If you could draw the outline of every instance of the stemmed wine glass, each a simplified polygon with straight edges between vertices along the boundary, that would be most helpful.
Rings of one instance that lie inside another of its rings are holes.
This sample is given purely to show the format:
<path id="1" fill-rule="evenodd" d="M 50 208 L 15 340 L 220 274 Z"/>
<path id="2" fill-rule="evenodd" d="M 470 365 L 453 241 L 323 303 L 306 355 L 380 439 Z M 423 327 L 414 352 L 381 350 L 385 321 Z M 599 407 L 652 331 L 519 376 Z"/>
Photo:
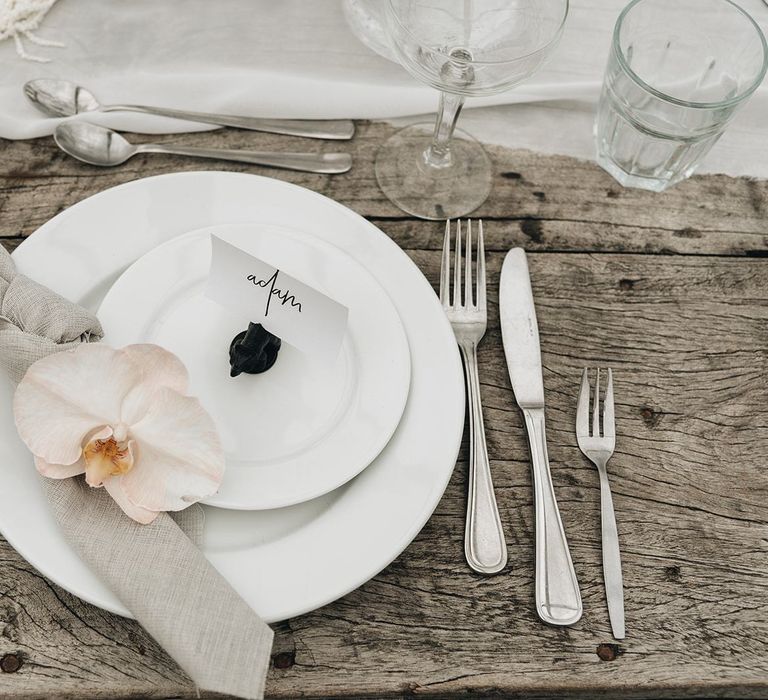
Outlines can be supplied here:
<path id="1" fill-rule="evenodd" d="M 455 126 L 466 97 L 492 95 L 509 89 L 534 73 L 557 44 L 568 12 L 568 0 L 384 0 L 386 26 L 392 49 L 404 67 L 418 79 L 441 91 L 436 124 L 415 124 L 400 131 L 383 144 L 376 157 L 375 168 L 377 180 L 384 194 L 401 209 L 420 218 L 431 219 L 455 218 L 469 213 L 485 202 L 491 187 L 491 164 L 483 148 L 475 139 Z"/>

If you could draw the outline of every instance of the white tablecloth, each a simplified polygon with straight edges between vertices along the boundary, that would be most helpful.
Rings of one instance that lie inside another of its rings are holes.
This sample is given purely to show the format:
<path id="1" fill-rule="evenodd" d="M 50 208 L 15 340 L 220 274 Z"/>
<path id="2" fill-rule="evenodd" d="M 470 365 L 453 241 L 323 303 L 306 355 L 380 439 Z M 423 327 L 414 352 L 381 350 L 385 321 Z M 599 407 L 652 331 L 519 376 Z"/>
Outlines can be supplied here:
<path id="1" fill-rule="evenodd" d="M 287 117 L 347 117 L 388 119 L 434 111 L 437 93 L 417 83 L 400 67 L 371 52 L 352 35 L 342 16 L 339 0 L 58 0 L 37 33 L 42 37 L 63 42 L 66 48 L 27 46 L 32 53 L 53 59 L 45 65 L 19 59 L 11 41 L 0 43 L 0 137 L 18 139 L 50 134 L 57 121 L 43 118 L 22 96 L 21 85 L 33 77 L 65 77 L 91 88 L 103 102 L 138 102 L 198 110 Z M 591 126 L 613 25 L 625 0 L 574 0 L 562 41 L 546 67 L 526 83 L 505 94 L 484 100 L 470 100 L 459 124 L 486 143 L 593 158 Z M 700 171 L 768 177 L 768 87 L 762 85 L 708 157 Z M 187 131 L 206 127 L 137 115 L 104 113 L 92 119 L 117 128 L 157 132 Z M 768 33 L 768 8 L 759 0 L 740 1 Z"/>

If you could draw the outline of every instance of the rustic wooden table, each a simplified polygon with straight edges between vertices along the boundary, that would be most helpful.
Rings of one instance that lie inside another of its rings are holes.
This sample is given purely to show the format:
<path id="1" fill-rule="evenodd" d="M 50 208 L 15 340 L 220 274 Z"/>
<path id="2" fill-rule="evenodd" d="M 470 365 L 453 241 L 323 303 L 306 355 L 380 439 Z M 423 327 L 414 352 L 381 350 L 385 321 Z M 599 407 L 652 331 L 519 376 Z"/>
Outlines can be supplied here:
<path id="1" fill-rule="evenodd" d="M 481 350 L 481 379 L 490 457 L 509 550 L 509 566 L 502 575 L 486 578 L 471 573 L 463 559 L 466 451 L 435 514 L 410 547 L 382 573 L 347 597 L 310 614 L 278 624 L 267 696 L 294 697 L 496 694 L 521 698 L 768 697 L 768 239 L 768 183 L 722 176 L 696 177 L 662 195 L 622 189 L 593 163 L 490 147 L 496 175 L 491 197 L 478 213 L 486 222 L 490 290 L 489 330 Z M 139 626 L 79 601 L 44 578 L 0 539 L 0 695 L 4 698 L 195 698 L 190 681 Z M 212 168 L 264 173 L 318 190 L 370 218 L 407 251 L 432 283 L 437 283 L 443 225 L 408 218 L 381 197 L 373 175 L 372 158 L 391 127 L 363 122 L 351 145 L 356 167 L 345 176 L 306 175 L 159 156 L 137 157 L 118 169 L 104 170 L 82 165 L 58 152 L 50 139 L 0 143 L 0 234 L 9 249 L 64 208 L 110 186 L 157 173 Z M 534 613 L 532 492 L 526 436 L 509 386 L 498 326 L 498 274 L 504 253 L 513 245 L 527 248 L 540 326 L 553 476 L 584 600 L 584 618 L 572 629 L 544 627 Z M 576 447 L 573 424 L 581 368 L 588 364 L 614 367 L 619 439 L 610 470 L 623 555 L 628 637 L 619 645 L 611 638 L 601 573 L 598 475 Z M 167 137 L 161 140 L 230 147 L 331 149 L 330 145 L 236 131 Z"/>

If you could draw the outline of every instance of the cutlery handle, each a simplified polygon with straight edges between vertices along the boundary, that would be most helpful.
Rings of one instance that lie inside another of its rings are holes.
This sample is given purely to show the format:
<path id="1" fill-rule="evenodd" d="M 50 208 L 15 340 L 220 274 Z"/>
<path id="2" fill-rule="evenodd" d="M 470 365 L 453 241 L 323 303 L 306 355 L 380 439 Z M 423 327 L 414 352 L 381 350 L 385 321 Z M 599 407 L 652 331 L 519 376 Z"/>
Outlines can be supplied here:
<path id="1" fill-rule="evenodd" d="M 623 591 L 623 583 L 618 535 L 611 493 L 605 463 L 598 465 L 601 494 L 601 517 L 603 569 L 609 615 L 614 639 L 625 639 L 625 625 Z"/>
<path id="2" fill-rule="evenodd" d="M 494 574 L 502 570 L 507 562 L 507 549 L 494 492 L 486 444 L 480 392 L 476 348 L 474 343 L 461 349 L 463 357 L 468 392 L 470 441 L 468 495 L 465 537 L 465 556 L 470 567 L 475 571 L 482 574 Z"/>
<path id="3" fill-rule="evenodd" d="M 226 160 L 249 163 L 265 166 L 306 172 L 332 174 L 347 172 L 351 167 L 352 161 L 350 153 L 330 153 L 324 154 L 298 153 L 261 152 L 242 150 L 214 149 L 193 147 L 172 146 L 155 144 L 144 144 L 136 148 L 138 152 L 162 153 L 167 154 Z"/>
<path id="4" fill-rule="evenodd" d="M 102 111 L 123 111 L 136 112 L 197 122 L 271 133 L 321 139 L 340 140 L 348 140 L 353 137 L 355 129 L 354 122 L 350 120 L 291 120 L 258 118 L 178 110 L 137 105 L 111 105 L 102 108 Z"/>
<path id="5" fill-rule="evenodd" d="M 544 408 L 523 409 L 527 428 L 532 459 L 535 507 L 535 589 L 537 613 L 544 622 L 554 625 L 572 625 L 582 617 L 582 603 L 578 584 L 556 500 L 549 467 L 546 441 Z"/>

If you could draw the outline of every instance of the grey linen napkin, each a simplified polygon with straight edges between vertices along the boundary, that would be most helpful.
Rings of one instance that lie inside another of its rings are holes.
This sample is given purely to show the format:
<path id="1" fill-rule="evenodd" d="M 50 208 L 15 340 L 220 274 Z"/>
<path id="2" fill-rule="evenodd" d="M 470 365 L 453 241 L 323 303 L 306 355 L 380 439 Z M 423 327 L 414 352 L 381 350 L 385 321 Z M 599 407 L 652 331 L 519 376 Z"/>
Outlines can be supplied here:
<path id="1" fill-rule="evenodd" d="M 272 631 L 209 563 L 192 540 L 201 536 L 203 512 L 197 505 L 178 513 L 176 519 L 162 513 L 152 524 L 140 525 L 126 516 L 103 489 L 91 489 L 81 476 L 62 480 L 43 478 L 44 490 L 60 527 L 73 548 L 200 688 L 245 698 L 263 698 L 273 636 Z M 31 364 L 46 355 L 84 343 L 101 340 L 103 329 L 91 313 L 16 272 L 12 257 L 0 245 L 0 363 L 17 384 Z"/>

